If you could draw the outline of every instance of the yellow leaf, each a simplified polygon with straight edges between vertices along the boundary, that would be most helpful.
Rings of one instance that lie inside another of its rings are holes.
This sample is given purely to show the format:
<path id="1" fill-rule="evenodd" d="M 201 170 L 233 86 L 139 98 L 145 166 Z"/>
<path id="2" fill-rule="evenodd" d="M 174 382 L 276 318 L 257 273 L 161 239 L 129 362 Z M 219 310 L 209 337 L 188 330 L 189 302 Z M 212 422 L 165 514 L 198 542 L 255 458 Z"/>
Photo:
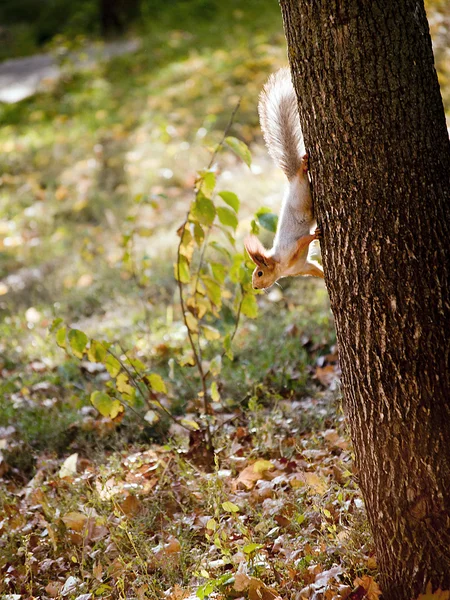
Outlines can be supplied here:
<path id="1" fill-rule="evenodd" d="M 264 472 L 273 470 L 275 468 L 272 462 L 263 459 L 259 459 L 253 464 L 253 468 L 255 472 L 256 473 L 263 474 Z"/>
<path id="2" fill-rule="evenodd" d="M 185 315 L 186 323 L 188 328 L 191 332 L 198 333 L 198 323 L 196 318 L 190 312 L 186 312 Z"/>
<path id="3" fill-rule="evenodd" d="M 220 400 L 220 395 L 218 389 L 217 382 L 215 381 L 213 381 L 210 388 L 211 400 L 212 398 L 213 402 L 219 402 Z"/>
<path id="4" fill-rule="evenodd" d="M 205 337 L 208 341 L 212 341 L 215 340 L 220 339 L 221 335 L 220 332 L 216 329 L 210 326 L 206 325 L 202 325 L 202 330 Z"/>
<path id="5" fill-rule="evenodd" d="M 133 392 L 133 387 L 128 383 L 129 379 L 127 374 L 123 373 L 122 373 L 117 376 L 116 380 L 116 384 L 117 388 L 120 392 L 125 393 L 131 395 Z"/>
<path id="6" fill-rule="evenodd" d="M 272 477 L 268 474 L 274 467 L 270 461 L 261 459 L 244 468 L 233 483 L 233 489 L 243 489 L 252 490 L 257 481 L 264 479 L 271 479 Z"/>
<path id="7" fill-rule="evenodd" d="M 304 473 L 305 481 L 308 486 L 316 493 L 322 495 L 327 491 L 328 487 L 324 479 L 320 477 L 316 474 L 307 472 L 308 473 Z"/>

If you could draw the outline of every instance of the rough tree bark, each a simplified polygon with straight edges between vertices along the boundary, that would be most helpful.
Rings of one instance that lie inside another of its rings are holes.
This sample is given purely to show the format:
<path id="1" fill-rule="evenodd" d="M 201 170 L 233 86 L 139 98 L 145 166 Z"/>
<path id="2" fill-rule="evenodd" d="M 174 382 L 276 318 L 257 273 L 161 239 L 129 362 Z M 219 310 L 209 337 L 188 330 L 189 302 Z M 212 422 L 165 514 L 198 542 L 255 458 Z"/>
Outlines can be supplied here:
<path id="1" fill-rule="evenodd" d="M 323 231 L 322 251 L 326 282 L 335 318 L 342 370 L 342 386 L 354 445 L 358 475 L 375 541 L 384 599 L 409 600 L 423 591 L 427 583 L 450 590 L 450 148 L 423 0 L 280 0 L 291 67 L 310 164 L 318 222 Z"/>

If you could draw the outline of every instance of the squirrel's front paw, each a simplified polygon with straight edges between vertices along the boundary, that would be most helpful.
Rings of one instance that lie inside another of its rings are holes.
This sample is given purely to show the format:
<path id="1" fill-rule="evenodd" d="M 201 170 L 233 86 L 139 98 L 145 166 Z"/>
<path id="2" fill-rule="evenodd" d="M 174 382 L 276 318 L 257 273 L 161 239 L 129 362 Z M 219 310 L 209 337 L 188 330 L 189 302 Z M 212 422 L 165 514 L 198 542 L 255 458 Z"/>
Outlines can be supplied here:
<path id="1" fill-rule="evenodd" d="M 314 232 L 314 238 L 320 240 L 322 237 L 322 231 L 320 227 L 317 227 Z"/>
<path id="2" fill-rule="evenodd" d="M 308 154 L 304 154 L 301 160 L 301 169 L 304 173 L 308 172 L 309 166 L 309 158 Z"/>

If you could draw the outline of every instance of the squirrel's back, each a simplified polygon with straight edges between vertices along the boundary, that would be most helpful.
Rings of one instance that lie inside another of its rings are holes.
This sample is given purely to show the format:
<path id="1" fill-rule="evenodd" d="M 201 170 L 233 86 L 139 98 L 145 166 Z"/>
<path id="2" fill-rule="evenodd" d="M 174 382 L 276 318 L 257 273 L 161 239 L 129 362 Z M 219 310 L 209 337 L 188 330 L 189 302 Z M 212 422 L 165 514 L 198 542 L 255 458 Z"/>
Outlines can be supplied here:
<path id="1" fill-rule="evenodd" d="M 276 163 L 283 171 L 290 181 L 295 177 L 301 165 L 301 158 L 305 153 L 302 133 L 298 113 L 297 98 L 292 83 L 289 68 L 283 68 L 270 76 L 261 93 L 258 109 L 264 138 L 270 154 Z"/>

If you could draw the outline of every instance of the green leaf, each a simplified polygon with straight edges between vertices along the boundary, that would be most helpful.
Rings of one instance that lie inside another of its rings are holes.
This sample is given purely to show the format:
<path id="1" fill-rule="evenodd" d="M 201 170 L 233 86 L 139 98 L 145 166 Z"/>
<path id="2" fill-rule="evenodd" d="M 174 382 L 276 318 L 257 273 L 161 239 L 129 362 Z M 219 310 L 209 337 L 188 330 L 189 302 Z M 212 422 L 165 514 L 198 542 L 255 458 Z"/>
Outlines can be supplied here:
<path id="1" fill-rule="evenodd" d="M 194 237 L 196 242 L 199 248 L 201 246 L 204 240 L 205 236 L 204 232 L 200 224 L 196 223 L 194 223 Z"/>
<path id="2" fill-rule="evenodd" d="M 62 348 L 66 349 L 66 328 L 67 327 L 63 326 L 56 332 L 56 337 L 55 335 L 57 345 Z"/>
<path id="3" fill-rule="evenodd" d="M 223 225 L 231 227 L 235 230 L 238 224 L 238 220 L 235 213 L 230 209 L 226 207 L 217 207 L 217 214 L 220 221 Z"/>
<path id="4" fill-rule="evenodd" d="M 225 352 L 225 356 L 226 356 L 232 361 L 234 356 L 232 351 L 231 350 L 231 335 L 228 333 L 225 337 L 223 341 L 223 347 Z"/>
<path id="5" fill-rule="evenodd" d="M 210 263 L 210 266 L 214 277 L 221 285 L 224 281 L 226 276 L 226 270 L 223 264 L 219 263 Z"/>
<path id="6" fill-rule="evenodd" d="M 140 360 L 136 358 L 128 358 L 128 356 L 124 362 L 128 365 L 130 365 L 139 373 L 143 373 L 146 369 L 146 365 Z"/>
<path id="7" fill-rule="evenodd" d="M 159 374 L 149 374 L 151 375 L 146 375 L 146 379 L 150 385 L 153 391 L 159 393 L 167 393 L 167 389 L 165 384 L 163 380 Z"/>
<path id="8" fill-rule="evenodd" d="M 109 417 L 113 419 L 119 415 L 124 409 L 122 404 L 116 399 L 112 398 L 104 392 L 96 391 L 91 394 L 90 399 L 92 404 L 98 411 L 102 416 Z"/>
<path id="9" fill-rule="evenodd" d="M 52 333 L 57 329 L 58 329 L 63 322 L 63 319 L 61 318 L 55 318 L 52 322 L 49 328 L 49 332 Z"/>
<path id="10" fill-rule="evenodd" d="M 215 281 L 212 278 L 202 277 L 202 281 L 205 286 L 208 297 L 213 304 L 218 308 L 220 308 L 222 304 L 222 290 L 220 285 Z"/>
<path id="11" fill-rule="evenodd" d="M 222 508 L 227 512 L 236 513 L 240 510 L 238 506 L 231 502 L 229 501 L 227 501 L 221 504 Z"/>
<path id="12" fill-rule="evenodd" d="M 208 244 L 212 247 L 217 251 L 224 255 L 227 259 L 231 259 L 231 255 L 229 251 L 223 246 L 215 241 L 213 241 Z"/>
<path id="13" fill-rule="evenodd" d="M 180 247 L 180 254 L 186 257 L 188 264 L 190 263 L 194 250 L 194 243 L 193 238 L 191 233 L 186 226 L 183 231 Z"/>
<path id="14" fill-rule="evenodd" d="M 209 582 L 208 582 L 197 589 L 196 595 L 200 600 L 204 600 L 204 599 L 209 597 L 216 587 L 216 581 L 214 580 Z"/>
<path id="15" fill-rule="evenodd" d="M 201 173 L 201 181 L 199 185 L 199 188 L 204 195 L 208 198 L 211 198 L 213 192 L 216 184 L 216 177 L 214 172 L 210 171 L 205 171 Z"/>
<path id="16" fill-rule="evenodd" d="M 246 283 L 250 281 L 250 275 L 245 267 L 244 263 L 245 259 L 244 255 L 239 253 L 233 257 L 233 263 L 230 269 L 229 274 L 230 279 L 234 283 Z"/>
<path id="17" fill-rule="evenodd" d="M 104 362 L 107 352 L 107 351 L 104 345 L 96 340 L 92 339 L 90 343 L 90 346 L 88 350 L 88 360 L 92 362 Z"/>
<path id="18" fill-rule="evenodd" d="M 252 219 L 251 224 L 251 234 L 254 235 L 258 235 L 260 231 L 260 228 L 256 220 L 254 219 Z"/>
<path id="19" fill-rule="evenodd" d="M 212 201 L 203 194 L 199 192 L 192 206 L 191 211 L 192 216 L 201 224 L 206 226 L 210 226 L 213 222 L 216 214 L 216 210 L 214 205 Z"/>
<path id="20" fill-rule="evenodd" d="M 235 193 L 227 191 L 223 191 L 218 194 L 236 213 L 239 211 L 240 205 L 240 201 L 238 197 Z"/>
<path id="21" fill-rule="evenodd" d="M 213 402 L 219 402 L 220 400 L 220 395 L 218 389 L 217 382 L 215 381 L 213 381 L 211 385 L 210 390 L 211 398 Z"/>
<path id="22" fill-rule="evenodd" d="M 243 299 L 241 309 L 242 314 L 250 318 L 256 318 L 258 313 L 258 307 L 254 293 L 246 293 Z"/>
<path id="23" fill-rule="evenodd" d="M 174 273 L 175 279 L 181 281 L 181 283 L 189 283 L 190 279 L 190 269 L 188 260 L 186 256 L 180 254 L 178 262 L 174 264 Z"/>
<path id="24" fill-rule="evenodd" d="M 265 545 L 256 543 L 252 542 L 254 543 L 249 543 L 245 545 L 242 549 L 242 551 L 246 554 L 251 554 L 257 550 L 264 548 L 264 546 Z"/>
<path id="25" fill-rule="evenodd" d="M 258 220 L 261 226 L 273 233 L 275 233 L 277 228 L 278 221 L 278 217 L 276 214 L 269 212 L 260 209 L 256 214 Z"/>
<path id="26" fill-rule="evenodd" d="M 222 366 L 222 356 L 219 354 L 212 359 L 209 366 L 209 369 L 213 377 L 217 377 L 220 374 Z"/>
<path id="27" fill-rule="evenodd" d="M 70 346 L 74 355 L 79 358 L 82 359 L 88 342 L 88 336 L 83 332 L 77 329 L 71 329 L 68 334 L 68 338 Z"/>
<path id="28" fill-rule="evenodd" d="M 232 149 L 234 153 L 246 163 L 249 168 L 251 164 L 251 154 L 246 144 L 240 140 L 234 137 L 230 136 L 225 138 L 225 143 Z"/>
<path id="29" fill-rule="evenodd" d="M 104 362 L 105 367 L 108 372 L 112 378 L 115 378 L 119 373 L 121 369 L 121 367 L 120 363 L 115 357 L 110 354 L 108 354 L 105 359 Z"/>

